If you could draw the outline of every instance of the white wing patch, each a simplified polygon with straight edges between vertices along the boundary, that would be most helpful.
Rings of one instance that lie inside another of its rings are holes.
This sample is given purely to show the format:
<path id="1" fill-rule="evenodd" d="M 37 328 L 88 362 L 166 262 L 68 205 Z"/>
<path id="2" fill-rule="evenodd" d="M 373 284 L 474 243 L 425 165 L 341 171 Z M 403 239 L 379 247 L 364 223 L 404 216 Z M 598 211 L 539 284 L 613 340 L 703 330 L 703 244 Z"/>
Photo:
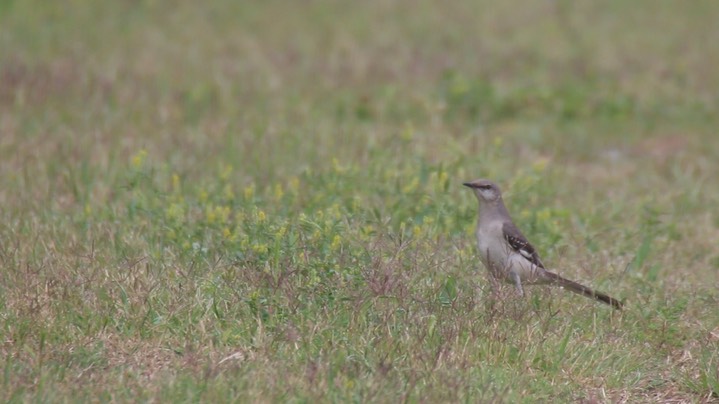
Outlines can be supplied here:
<path id="1" fill-rule="evenodd" d="M 526 258 L 531 260 L 533 258 L 531 253 L 524 249 L 519 249 L 518 252 L 523 256 Z"/>

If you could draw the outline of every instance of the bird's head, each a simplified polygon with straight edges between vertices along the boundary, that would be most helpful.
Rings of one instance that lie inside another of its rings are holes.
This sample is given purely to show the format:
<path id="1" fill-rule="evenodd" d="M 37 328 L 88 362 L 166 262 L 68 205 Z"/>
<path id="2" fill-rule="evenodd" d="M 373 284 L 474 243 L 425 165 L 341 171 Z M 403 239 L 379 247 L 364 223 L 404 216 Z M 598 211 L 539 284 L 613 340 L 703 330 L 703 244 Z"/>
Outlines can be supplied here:
<path id="1" fill-rule="evenodd" d="M 501 199 L 501 192 L 499 188 L 496 184 L 491 181 L 484 179 L 479 179 L 472 181 L 463 183 L 464 186 L 471 188 L 480 203 L 485 202 L 493 202 L 497 201 Z"/>

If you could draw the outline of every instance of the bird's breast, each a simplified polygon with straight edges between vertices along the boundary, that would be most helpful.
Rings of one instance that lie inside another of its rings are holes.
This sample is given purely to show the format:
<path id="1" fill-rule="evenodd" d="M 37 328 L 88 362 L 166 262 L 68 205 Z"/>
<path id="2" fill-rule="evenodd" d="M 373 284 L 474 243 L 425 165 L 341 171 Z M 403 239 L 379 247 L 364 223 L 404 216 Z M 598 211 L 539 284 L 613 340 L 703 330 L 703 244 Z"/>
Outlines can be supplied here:
<path id="1" fill-rule="evenodd" d="M 493 225 L 489 226 L 484 226 L 478 225 L 476 232 L 477 244 L 479 254 L 484 264 L 492 271 L 497 271 L 506 266 L 507 255 L 501 227 Z"/>

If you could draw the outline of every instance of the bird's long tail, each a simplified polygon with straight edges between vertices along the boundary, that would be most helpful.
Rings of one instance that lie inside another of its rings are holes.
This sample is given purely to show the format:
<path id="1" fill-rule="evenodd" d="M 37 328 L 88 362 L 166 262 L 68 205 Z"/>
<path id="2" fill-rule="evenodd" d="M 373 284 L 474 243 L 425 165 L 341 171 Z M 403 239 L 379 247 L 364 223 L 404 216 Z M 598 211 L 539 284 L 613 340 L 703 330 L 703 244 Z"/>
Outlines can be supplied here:
<path id="1" fill-rule="evenodd" d="M 595 291 L 588 287 L 562 277 L 552 272 L 546 271 L 546 274 L 551 283 L 561 286 L 575 293 L 591 298 L 595 299 L 603 303 L 610 305 L 615 309 L 620 310 L 623 308 L 623 303 L 620 301 L 606 294 Z"/>

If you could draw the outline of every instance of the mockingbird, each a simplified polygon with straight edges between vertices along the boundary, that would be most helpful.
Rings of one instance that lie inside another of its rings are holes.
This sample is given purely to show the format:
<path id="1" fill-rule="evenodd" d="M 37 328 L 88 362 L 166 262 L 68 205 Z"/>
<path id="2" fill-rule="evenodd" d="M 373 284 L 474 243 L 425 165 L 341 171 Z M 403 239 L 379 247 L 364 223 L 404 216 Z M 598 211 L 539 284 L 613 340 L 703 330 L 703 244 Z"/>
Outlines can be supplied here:
<path id="1" fill-rule="evenodd" d="M 555 273 L 546 270 L 536 251 L 513 222 L 504 204 L 499 187 L 491 181 L 483 179 L 479 179 L 462 184 L 472 189 L 479 203 L 479 213 L 476 232 L 477 244 L 481 260 L 490 273 L 494 278 L 504 280 L 515 285 L 520 295 L 525 295 L 521 284 L 545 284 L 561 286 L 575 293 L 590 297 L 612 306 L 616 309 L 622 309 L 623 303 L 605 294 L 595 291 L 588 287 L 562 277 Z"/>

